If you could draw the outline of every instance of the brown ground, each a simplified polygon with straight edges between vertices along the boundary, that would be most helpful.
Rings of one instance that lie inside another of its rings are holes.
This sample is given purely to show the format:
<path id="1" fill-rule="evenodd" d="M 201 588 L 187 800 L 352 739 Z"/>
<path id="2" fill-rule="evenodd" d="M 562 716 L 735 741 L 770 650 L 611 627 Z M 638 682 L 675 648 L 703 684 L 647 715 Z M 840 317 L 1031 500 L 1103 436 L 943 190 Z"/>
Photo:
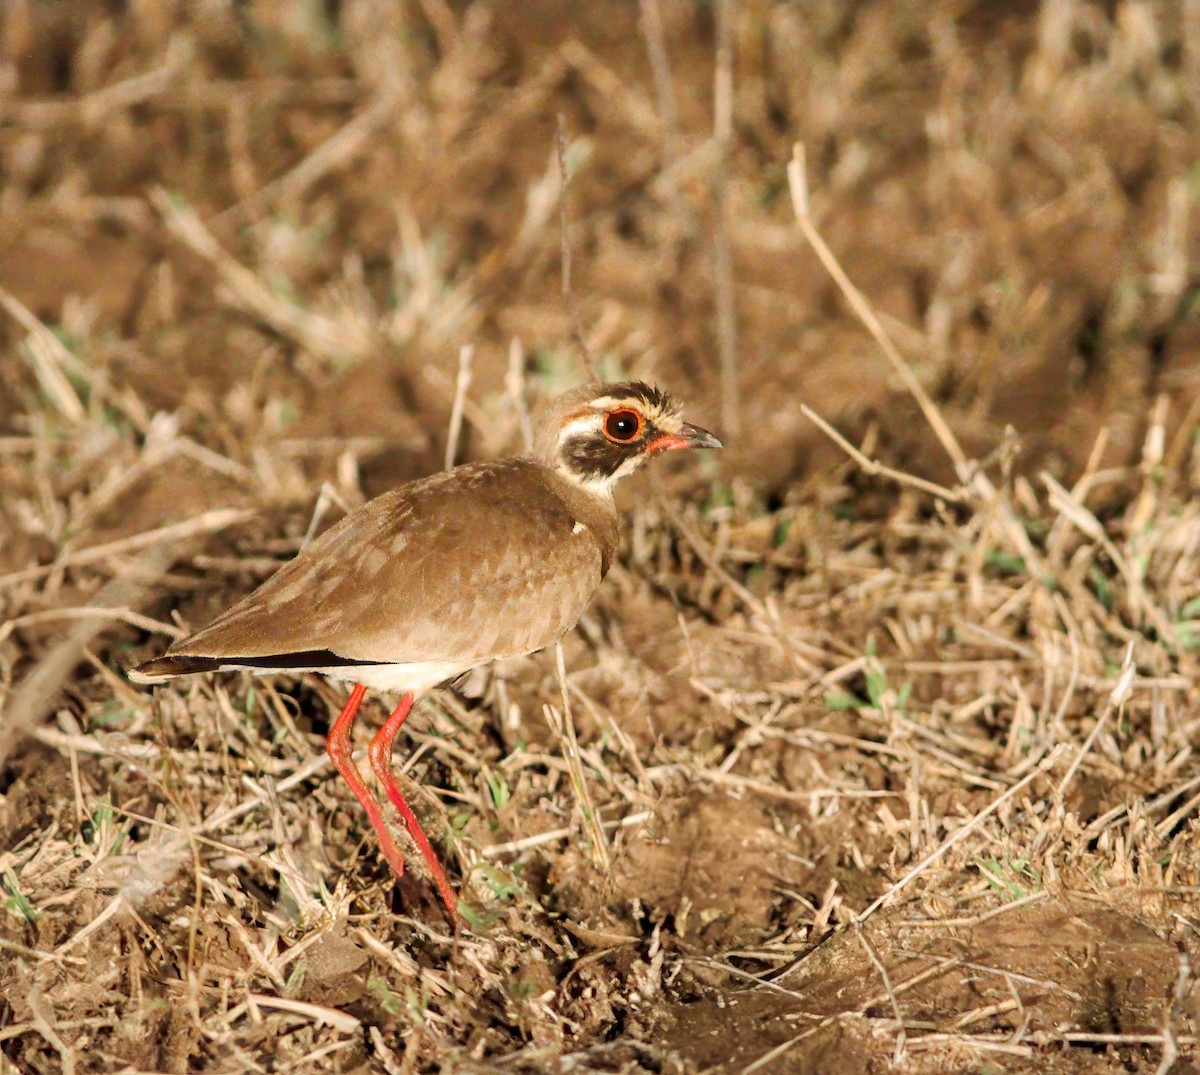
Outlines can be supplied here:
<path id="1" fill-rule="evenodd" d="M 927 1072 L 1196 1072 L 1200 950 L 1200 713 L 1194 700 L 1200 623 L 1200 333 L 1197 322 L 1200 26 L 1193 3 L 676 3 L 147 3 L 8 1 L 0 10 L 0 853 L 0 1071 Z M 442 464 L 461 346 L 475 347 L 459 458 L 499 455 L 520 445 L 519 408 L 583 376 L 562 283 L 555 124 L 561 114 L 569 143 L 572 288 L 587 345 L 604 372 L 643 376 L 675 391 L 730 447 L 629 482 L 624 554 L 564 652 L 584 777 L 606 830 L 606 850 L 592 838 L 548 706 L 562 707 L 553 654 L 541 654 L 422 702 L 397 753 L 416 753 L 406 782 L 477 919 L 456 937 L 418 867 L 396 886 L 361 814 L 320 750 L 340 694 L 321 682 L 218 677 L 144 692 L 119 673 L 244 592 L 296 549 L 325 481 L 349 504 Z M 814 223 L 901 349 L 897 366 L 874 344 L 796 226 L 785 169 L 794 140 L 806 144 Z M 863 474 L 799 409 L 805 403 L 880 462 L 949 486 L 945 495 Z M 938 436 L 898 371 L 907 361 L 948 428 Z"/>

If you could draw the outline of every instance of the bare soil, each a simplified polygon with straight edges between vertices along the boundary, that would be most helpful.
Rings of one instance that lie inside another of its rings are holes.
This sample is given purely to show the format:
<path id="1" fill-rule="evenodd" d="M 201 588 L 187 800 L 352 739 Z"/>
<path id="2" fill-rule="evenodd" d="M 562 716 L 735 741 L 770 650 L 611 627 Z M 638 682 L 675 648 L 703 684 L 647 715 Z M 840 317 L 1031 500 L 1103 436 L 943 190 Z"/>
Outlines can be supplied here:
<path id="1" fill-rule="evenodd" d="M 594 3 L 45 3 L 11 0 L 0 14 L 0 1072 L 1094 1072 L 1194 1073 L 1200 998 L 1200 712 L 1195 701 L 1200 615 L 1200 334 L 1197 312 L 1200 27 L 1189 3 Z M 603 374 L 655 380 L 729 447 L 633 478 L 618 496 L 628 519 L 621 558 L 564 650 L 568 714 L 551 652 L 512 662 L 422 700 L 397 749 L 403 780 L 473 914 L 470 930 L 452 930 L 418 861 L 398 884 L 321 747 L 342 696 L 320 680 L 216 677 L 142 691 L 122 672 L 246 592 L 298 549 L 324 488 L 326 524 L 346 506 L 443 465 L 462 349 L 471 348 L 459 461 L 521 450 L 523 409 L 586 376 L 572 306 L 588 353 Z M 889 361 L 798 228 L 785 167 L 804 143 L 813 223 L 899 350 Z M 566 138 L 571 303 L 565 299 L 556 126 Z M 800 408 L 805 405 L 896 476 L 853 461 Z M 604 831 L 601 847 L 577 789 L 580 772 Z M 581 744 L 573 773 L 563 719 Z"/>

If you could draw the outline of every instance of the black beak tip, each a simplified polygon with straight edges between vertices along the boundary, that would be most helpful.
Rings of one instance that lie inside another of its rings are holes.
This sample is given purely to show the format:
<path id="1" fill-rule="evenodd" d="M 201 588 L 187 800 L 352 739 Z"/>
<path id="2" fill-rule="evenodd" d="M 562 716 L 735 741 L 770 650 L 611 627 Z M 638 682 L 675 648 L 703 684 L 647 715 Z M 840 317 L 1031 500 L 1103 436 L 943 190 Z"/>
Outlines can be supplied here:
<path id="1" fill-rule="evenodd" d="M 684 423 L 683 432 L 691 447 L 697 449 L 722 449 L 724 446 L 721 440 L 706 430 L 688 423 Z"/>

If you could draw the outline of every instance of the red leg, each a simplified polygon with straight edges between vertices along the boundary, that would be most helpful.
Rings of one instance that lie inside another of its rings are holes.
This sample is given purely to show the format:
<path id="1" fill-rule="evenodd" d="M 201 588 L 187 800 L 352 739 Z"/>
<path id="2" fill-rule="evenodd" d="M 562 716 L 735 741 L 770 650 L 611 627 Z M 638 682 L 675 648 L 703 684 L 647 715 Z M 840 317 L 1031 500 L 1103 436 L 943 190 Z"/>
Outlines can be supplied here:
<path id="1" fill-rule="evenodd" d="M 414 695 L 407 692 L 371 742 L 369 752 L 371 767 L 403 819 L 410 834 L 418 846 L 429 867 L 440 895 L 449 911 L 452 920 L 457 920 L 457 896 L 418 820 L 398 788 L 391 771 L 391 756 L 393 740 L 407 717 L 414 702 Z"/>
<path id="2" fill-rule="evenodd" d="M 367 813 L 370 821 L 377 834 L 382 850 L 397 875 L 402 877 L 406 861 L 386 826 L 380 805 L 366 786 L 359 771 L 353 761 L 350 734 L 359 706 L 365 693 L 365 686 L 356 683 L 345 706 L 328 734 L 326 747 L 328 755 Z"/>

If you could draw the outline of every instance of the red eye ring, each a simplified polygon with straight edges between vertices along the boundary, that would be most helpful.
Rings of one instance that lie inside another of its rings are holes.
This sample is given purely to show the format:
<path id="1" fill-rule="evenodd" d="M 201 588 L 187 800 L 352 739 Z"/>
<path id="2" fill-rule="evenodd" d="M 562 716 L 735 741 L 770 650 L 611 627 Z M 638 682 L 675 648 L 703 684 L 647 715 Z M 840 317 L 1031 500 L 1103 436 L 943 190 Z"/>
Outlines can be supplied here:
<path id="1" fill-rule="evenodd" d="M 643 432 L 644 424 L 643 416 L 637 411 L 627 408 L 622 408 L 610 412 L 606 414 L 603 425 L 603 430 L 605 437 L 616 444 L 625 445 L 630 444 L 637 440 Z"/>

